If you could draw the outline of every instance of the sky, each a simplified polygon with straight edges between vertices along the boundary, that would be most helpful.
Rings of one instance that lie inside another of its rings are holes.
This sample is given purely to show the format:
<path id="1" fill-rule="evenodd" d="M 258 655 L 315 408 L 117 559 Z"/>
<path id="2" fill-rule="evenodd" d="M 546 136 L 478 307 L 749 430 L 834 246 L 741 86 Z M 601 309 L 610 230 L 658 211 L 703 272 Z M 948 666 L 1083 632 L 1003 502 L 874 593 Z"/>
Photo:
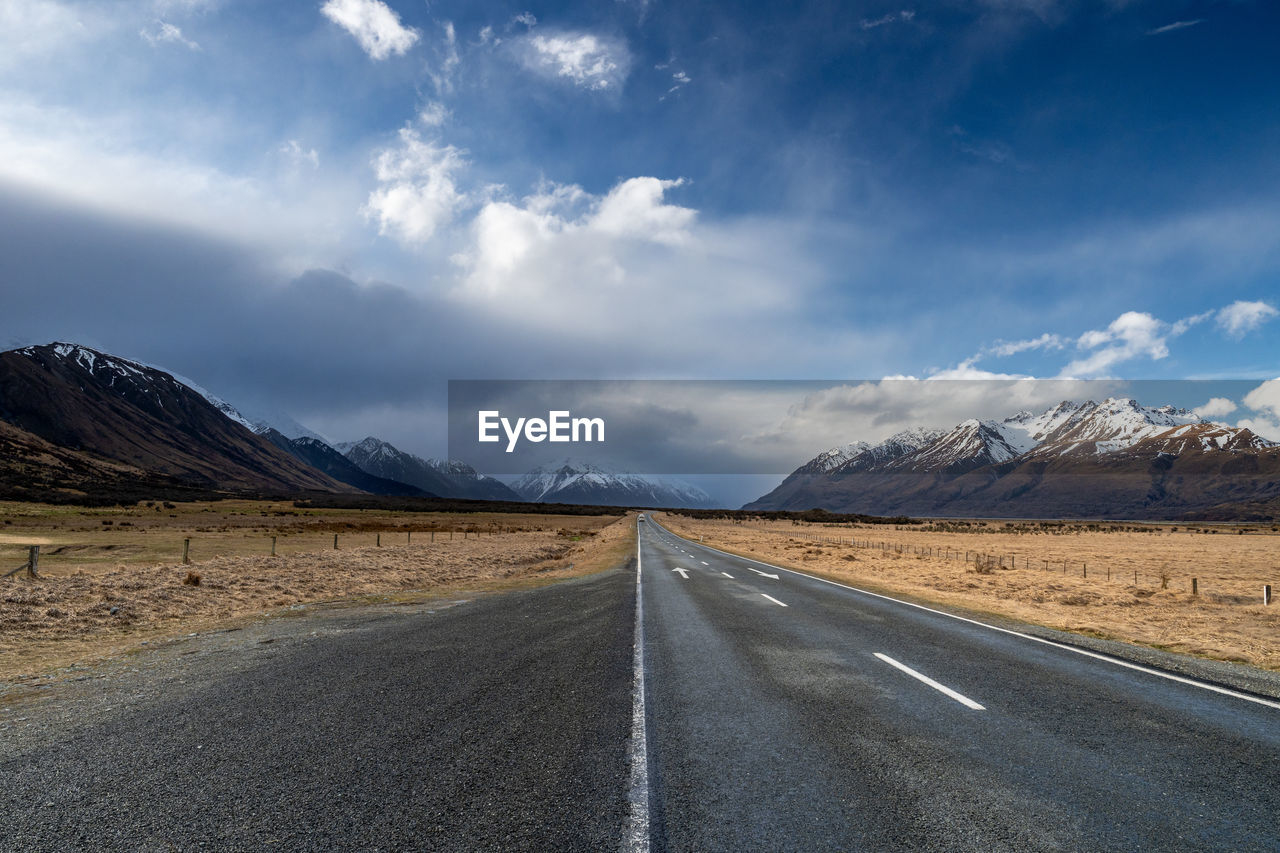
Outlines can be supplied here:
<path id="1" fill-rule="evenodd" d="M 446 382 L 473 379 L 1069 379 L 1234 380 L 1199 403 L 1280 440 L 1280 355 L 1280 100 L 1279 5 L 1261 0 L 963 0 L 765 4 L 612 0 L 549 4 L 384 0 L 241 2 L 234 0 L 7 0 L 0 11 L 0 347 L 68 340 L 173 369 L 244 409 L 285 412 L 339 442 L 374 434 L 424 456 L 444 453 Z"/>

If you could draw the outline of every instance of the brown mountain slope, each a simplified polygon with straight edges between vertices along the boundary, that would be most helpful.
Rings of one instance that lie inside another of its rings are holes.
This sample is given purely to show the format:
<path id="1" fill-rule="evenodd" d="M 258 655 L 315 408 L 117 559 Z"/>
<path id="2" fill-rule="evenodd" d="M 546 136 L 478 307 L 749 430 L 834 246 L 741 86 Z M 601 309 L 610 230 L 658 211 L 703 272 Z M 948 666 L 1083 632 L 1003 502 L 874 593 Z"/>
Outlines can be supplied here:
<path id="1" fill-rule="evenodd" d="M 351 490 L 342 484 L 308 466 L 225 416 L 203 398 L 165 372 L 69 344 L 53 344 L 0 353 L 0 420 L 75 456 L 62 456 L 63 465 L 43 468 L 47 474 L 117 463 L 163 481 L 199 488 L 279 492 Z"/>

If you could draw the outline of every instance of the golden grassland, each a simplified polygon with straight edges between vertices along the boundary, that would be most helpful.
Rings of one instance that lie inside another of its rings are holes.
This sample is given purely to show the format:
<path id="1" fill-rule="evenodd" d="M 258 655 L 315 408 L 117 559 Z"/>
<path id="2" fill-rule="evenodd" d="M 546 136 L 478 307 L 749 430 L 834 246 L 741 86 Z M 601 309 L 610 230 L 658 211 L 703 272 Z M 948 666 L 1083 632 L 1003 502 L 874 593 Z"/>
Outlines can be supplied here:
<path id="1" fill-rule="evenodd" d="M 0 503 L 0 572 L 23 564 L 29 544 L 41 545 L 38 579 L 17 575 L 0 581 L 0 681 L 74 662 L 109 656 L 169 636 L 213 628 L 321 602 L 404 601 L 533 585 L 604 570 L 625 560 L 634 544 L 634 517 L 518 514 L 400 514 L 376 510 L 297 509 L 287 502 L 228 501 L 100 509 Z M 182 542 L 190 537 L 190 564 L 181 564 Z M 270 554 L 272 536 L 276 537 L 276 557 Z"/>
<path id="2" fill-rule="evenodd" d="M 727 551 L 847 583 L 1090 635 L 1129 641 L 1173 651 L 1280 670 L 1280 604 L 1263 607 L 1263 584 L 1270 584 L 1280 596 L 1280 533 L 1267 526 L 1084 523 L 936 522 L 914 525 L 828 525 L 773 521 L 697 520 L 667 513 L 657 519 L 677 533 Z M 1192 578 L 1197 582 L 1198 594 L 1192 594 Z"/>

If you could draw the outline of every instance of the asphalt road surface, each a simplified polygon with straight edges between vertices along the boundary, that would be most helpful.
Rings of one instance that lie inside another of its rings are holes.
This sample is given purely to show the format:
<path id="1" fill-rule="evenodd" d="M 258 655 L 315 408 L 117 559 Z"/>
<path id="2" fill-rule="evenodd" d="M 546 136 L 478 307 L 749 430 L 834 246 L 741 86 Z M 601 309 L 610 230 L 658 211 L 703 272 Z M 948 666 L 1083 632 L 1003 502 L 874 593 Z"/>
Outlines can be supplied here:
<path id="1" fill-rule="evenodd" d="M 732 851 L 903 850 L 1280 850 L 1280 702 L 1183 680 L 721 553 L 675 537 L 648 520 L 631 564 L 590 578 L 366 621 L 312 634 L 304 617 L 290 640 L 208 659 L 152 695 L 99 714 L 89 705 L 36 731 L 0 724 L 0 850 L 134 849 Z M 120 675 L 101 689 L 113 707 L 143 671 Z"/>

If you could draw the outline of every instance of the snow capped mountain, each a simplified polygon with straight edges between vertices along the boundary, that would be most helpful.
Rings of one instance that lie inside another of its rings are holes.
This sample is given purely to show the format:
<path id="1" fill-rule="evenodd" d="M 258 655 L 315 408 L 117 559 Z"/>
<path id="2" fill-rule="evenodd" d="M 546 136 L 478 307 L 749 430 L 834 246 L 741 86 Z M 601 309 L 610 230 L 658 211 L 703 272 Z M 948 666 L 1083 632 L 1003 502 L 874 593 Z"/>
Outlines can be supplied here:
<path id="1" fill-rule="evenodd" d="M 1076 453 L 1105 454 L 1130 447 L 1145 439 L 1162 433 L 1171 428 L 1199 423 L 1201 419 L 1190 411 L 1169 406 L 1155 408 L 1143 407 L 1130 398 L 1109 398 L 1099 403 L 1088 401 L 1081 405 L 1072 416 L 1045 430 L 1037 443 L 1042 452 L 1062 454 Z"/>
<path id="2" fill-rule="evenodd" d="M 674 478 L 648 476 L 618 472 L 593 464 L 566 459 L 561 462 L 535 468 L 514 482 L 511 487 L 525 499 L 534 502 L 627 506 L 680 507 L 698 508 L 711 506 L 713 501 L 705 492 L 693 485 Z"/>
<path id="3" fill-rule="evenodd" d="M 979 514 L 1070 516 L 1112 513 L 1114 517 L 1148 517 L 1162 506 L 1175 506 L 1182 512 L 1248 499 L 1267 501 L 1280 491 L 1275 477 L 1265 472 L 1280 466 L 1280 446 L 1244 429 L 1206 421 L 1187 410 L 1170 406 L 1146 407 L 1129 398 L 1115 397 L 1100 401 L 1064 401 L 1039 414 L 1023 411 L 1001 420 L 969 419 L 946 431 L 911 430 L 849 455 L 841 448 L 821 454 L 799 468 L 770 493 L 746 506 L 750 509 L 806 509 L 814 507 L 864 513 Z"/>
<path id="4" fill-rule="evenodd" d="M 840 462 L 825 468 L 810 468 L 814 463 L 836 451 L 828 451 L 803 466 L 798 473 L 821 473 L 827 471 L 835 471 L 848 472 L 878 468 L 895 460 L 918 451 L 945 435 L 944 431 L 921 428 L 913 428 L 895 434 L 881 442 L 871 445 L 864 442 L 857 442 L 843 447 L 850 448 L 861 446 L 862 449 Z"/>
<path id="5" fill-rule="evenodd" d="M 175 385 L 180 384 L 171 373 L 139 362 L 105 354 L 78 344 L 63 342 L 55 342 L 45 346 L 29 346 L 15 351 L 24 356 L 30 358 L 54 357 L 65 366 L 82 372 L 105 387 L 124 393 L 133 392 L 146 395 L 163 408 L 163 397 Z"/>
<path id="6" fill-rule="evenodd" d="M 974 468 L 989 464 L 998 464 L 1021 454 L 1021 436 L 1016 431 L 1006 430 L 1002 424 L 994 421 L 969 419 L 913 452 L 894 460 L 899 466 L 908 465 L 917 470 L 957 469 L 961 467 Z"/>
<path id="7" fill-rule="evenodd" d="M 481 500 L 517 501 L 521 499 L 516 493 L 496 479 L 481 474 L 469 465 L 460 461 L 427 459 L 402 451 L 385 441 L 370 436 L 358 442 L 345 442 L 337 445 L 337 449 L 362 470 L 377 476 L 408 483 L 440 496 Z"/>
<path id="8" fill-rule="evenodd" d="M 851 459 L 872 448 L 873 445 L 863 441 L 857 441 L 822 452 L 799 469 L 806 473 L 824 473 L 839 467 Z"/>

